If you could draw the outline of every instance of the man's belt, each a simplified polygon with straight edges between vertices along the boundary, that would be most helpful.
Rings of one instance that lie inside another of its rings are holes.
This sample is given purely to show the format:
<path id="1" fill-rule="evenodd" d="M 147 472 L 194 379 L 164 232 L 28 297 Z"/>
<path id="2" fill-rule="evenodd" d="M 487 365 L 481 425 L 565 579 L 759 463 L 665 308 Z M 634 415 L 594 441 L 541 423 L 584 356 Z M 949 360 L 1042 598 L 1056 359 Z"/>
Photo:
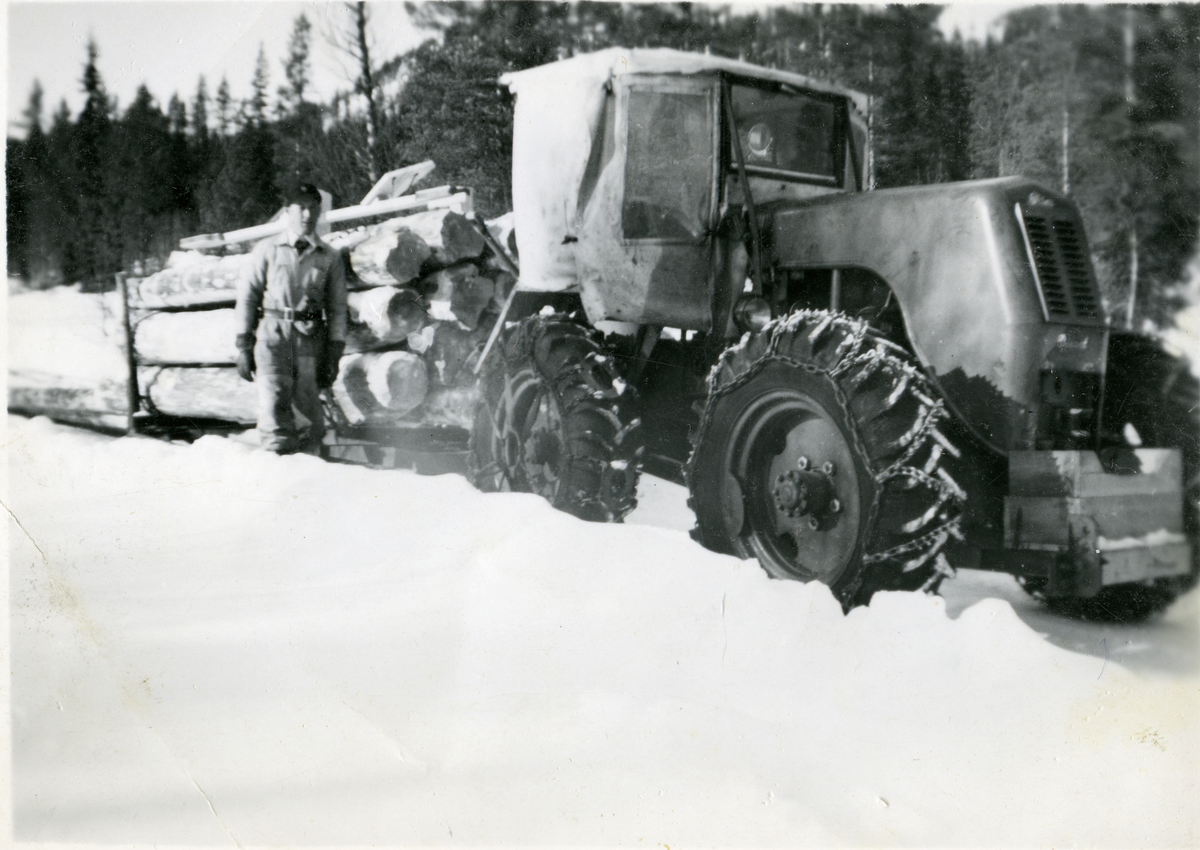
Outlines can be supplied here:
<path id="1" fill-rule="evenodd" d="M 262 313 L 266 317 L 296 322 L 301 321 L 311 321 L 321 319 L 321 313 L 310 310 L 299 312 L 291 308 L 276 309 L 270 308 L 263 308 Z"/>

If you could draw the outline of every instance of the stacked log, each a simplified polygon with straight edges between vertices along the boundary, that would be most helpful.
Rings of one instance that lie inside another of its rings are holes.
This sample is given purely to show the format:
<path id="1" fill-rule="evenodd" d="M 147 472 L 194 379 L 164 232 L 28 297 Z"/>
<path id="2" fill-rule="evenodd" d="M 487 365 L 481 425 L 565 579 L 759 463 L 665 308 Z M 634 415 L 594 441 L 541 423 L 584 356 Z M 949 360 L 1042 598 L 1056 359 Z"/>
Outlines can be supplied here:
<path id="1" fill-rule="evenodd" d="M 408 284 L 437 271 L 465 260 L 478 261 L 485 254 L 486 242 L 474 225 L 464 216 L 448 210 L 434 210 L 386 221 L 372 227 L 369 237 L 355 245 L 349 252 L 351 265 L 361 285 L 372 286 Z"/>
<path id="2" fill-rule="evenodd" d="M 333 395 L 347 421 L 353 425 L 397 420 L 418 407 L 425 399 L 428 388 L 427 364 L 416 354 L 406 351 L 356 353 L 342 359 L 339 374 L 333 385 Z"/>
<path id="3" fill-rule="evenodd" d="M 248 259 L 249 254 L 237 254 L 221 257 L 211 257 L 193 251 L 172 253 L 164 270 L 145 278 L 130 281 L 130 300 L 137 306 L 145 308 L 168 308 L 217 304 L 227 302 L 232 304 L 236 298 L 236 287 Z"/>
<path id="4" fill-rule="evenodd" d="M 136 319 L 134 325 L 134 345 L 141 363 L 151 365 L 233 365 L 238 355 L 233 342 L 238 331 L 233 308 L 183 312 L 149 312 Z M 381 287 L 371 290 L 349 293 L 347 351 L 351 353 L 375 350 L 405 343 L 409 335 L 426 326 L 428 314 L 413 288 Z"/>
<path id="5" fill-rule="evenodd" d="M 126 430 L 128 415 L 125 385 L 107 381 L 98 386 L 33 386 L 13 382 L 29 378 L 29 373 L 14 375 L 10 373 L 7 394 L 8 411 L 32 415 L 43 415 L 59 421 L 117 430 Z M 50 376 L 55 383 L 63 382 L 62 376 Z"/>
<path id="6" fill-rule="evenodd" d="M 427 324 L 428 314 L 417 291 L 410 287 L 385 286 L 361 292 L 348 293 L 349 322 L 348 326 L 347 351 L 354 353 L 375 350 L 406 342 L 411 335 L 420 331 Z"/>
<path id="7" fill-rule="evenodd" d="M 241 380 L 233 367 L 203 367 L 165 366 L 139 368 L 138 381 L 142 396 L 150 412 L 172 416 L 218 419 L 250 425 L 256 422 L 257 397 L 255 385 Z"/>
<path id="8" fill-rule="evenodd" d="M 147 313 L 135 320 L 133 330 L 135 351 L 143 364 L 235 364 L 237 356 L 234 340 L 237 333 L 234 310 L 229 308 L 191 312 L 155 312 Z"/>
<path id="9" fill-rule="evenodd" d="M 493 254 L 473 222 L 453 211 L 435 210 L 388 220 L 368 227 L 330 234 L 325 241 L 342 251 L 350 267 L 347 347 L 332 394 L 347 422 L 354 423 L 420 422 L 469 426 L 476 388 L 472 367 L 515 281 Z M 140 384 L 149 409 L 170 415 L 228 419 L 248 423 L 254 422 L 254 386 L 237 378 L 233 300 L 247 255 L 211 257 L 193 252 L 176 252 L 164 271 L 135 283 L 130 298 L 136 308 L 133 345 L 142 368 Z M 511 230 L 503 224 L 492 229 L 503 239 Z"/>

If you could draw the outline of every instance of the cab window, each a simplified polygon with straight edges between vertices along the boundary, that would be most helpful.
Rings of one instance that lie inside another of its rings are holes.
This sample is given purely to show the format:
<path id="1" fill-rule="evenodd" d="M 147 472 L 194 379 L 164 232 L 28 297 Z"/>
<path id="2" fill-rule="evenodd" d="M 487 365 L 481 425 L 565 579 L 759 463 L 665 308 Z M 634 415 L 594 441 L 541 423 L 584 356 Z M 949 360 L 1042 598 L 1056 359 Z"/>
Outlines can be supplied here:
<path id="1" fill-rule="evenodd" d="M 834 102 L 801 93 L 765 89 L 734 84 L 731 91 L 734 116 L 747 172 L 796 179 L 806 179 L 837 184 L 843 169 L 844 157 L 839 155 L 843 144 L 839 130 L 838 112 Z M 736 155 L 732 164 L 737 168 Z"/>
<path id="2" fill-rule="evenodd" d="M 709 219 L 714 165 L 713 119 L 708 92 L 679 92 L 632 89 L 629 93 L 625 190 L 622 214 L 624 238 L 629 239 L 658 239 L 672 241 L 690 241 L 698 238 L 706 231 Z"/>

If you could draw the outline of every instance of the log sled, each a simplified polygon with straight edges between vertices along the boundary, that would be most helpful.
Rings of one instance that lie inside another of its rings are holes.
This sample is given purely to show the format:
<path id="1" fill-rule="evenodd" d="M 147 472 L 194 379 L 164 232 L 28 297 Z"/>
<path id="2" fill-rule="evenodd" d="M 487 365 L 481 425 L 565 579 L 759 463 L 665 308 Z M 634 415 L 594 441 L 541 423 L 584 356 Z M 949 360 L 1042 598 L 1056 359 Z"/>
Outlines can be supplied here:
<path id="1" fill-rule="evenodd" d="M 324 393 L 329 417 L 340 432 L 380 434 L 380 429 L 447 429 L 467 433 L 478 393 L 474 367 L 515 283 L 510 260 L 497 256 L 496 245 L 512 245 L 511 214 L 486 226 L 474 220 L 469 193 L 445 188 L 396 198 L 380 197 L 379 184 L 356 209 L 389 216 L 369 224 L 322 234 L 326 242 L 341 253 L 348 284 L 347 346 L 333 387 Z M 123 412 L 119 386 L 100 389 L 13 386 L 10 376 L 9 408 L 29 413 L 48 413 L 58 419 L 115 428 L 124 414 L 130 431 L 136 416 L 162 420 L 211 420 L 252 426 L 256 418 L 256 387 L 237 377 L 234 310 L 237 286 L 249 257 L 247 239 L 272 238 L 283 226 L 279 221 L 239 231 L 184 239 L 163 270 L 141 278 L 117 276 L 124 306 L 129 379 Z M 380 180 L 407 192 L 413 182 L 399 170 Z M 431 162 L 415 168 L 427 173 Z M 336 209 L 325 219 L 339 219 Z"/>

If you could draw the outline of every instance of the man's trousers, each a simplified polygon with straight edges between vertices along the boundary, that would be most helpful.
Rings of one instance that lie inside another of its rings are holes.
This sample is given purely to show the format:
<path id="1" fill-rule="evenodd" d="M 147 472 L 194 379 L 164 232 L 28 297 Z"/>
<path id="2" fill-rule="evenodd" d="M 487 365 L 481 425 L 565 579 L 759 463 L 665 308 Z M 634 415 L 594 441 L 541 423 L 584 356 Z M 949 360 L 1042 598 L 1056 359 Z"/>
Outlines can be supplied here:
<path id="1" fill-rule="evenodd" d="M 301 451 L 315 453 L 319 451 L 324 433 L 324 419 L 317 381 L 317 362 L 323 350 L 322 340 L 299 332 L 291 321 L 264 316 L 259 325 L 255 350 L 256 375 L 255 379 L 258 397 L 258 428 L 263 448 L 280 453 Z M 297 423 L 297 413 L 304 422 Z"/>

